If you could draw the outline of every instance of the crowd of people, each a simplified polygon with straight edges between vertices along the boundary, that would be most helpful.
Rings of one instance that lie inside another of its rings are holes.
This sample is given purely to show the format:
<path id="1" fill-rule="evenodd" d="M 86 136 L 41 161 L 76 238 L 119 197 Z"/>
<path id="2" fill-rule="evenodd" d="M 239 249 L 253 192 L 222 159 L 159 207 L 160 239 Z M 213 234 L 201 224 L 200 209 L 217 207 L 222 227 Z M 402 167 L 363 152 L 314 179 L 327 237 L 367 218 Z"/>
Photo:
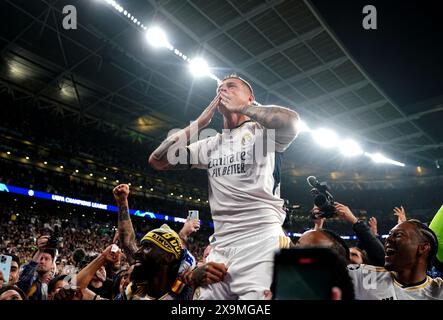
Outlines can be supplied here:
<path id="1" fill-rule="evenodd" d="M 120 220 L 116 223 L 115 215 L 100 213 L 96 215 L 89 209 L 79 211 L 66 205 L 59 206 L 51 202 L 39 202 L 26 198 L 16 198 L 2 195 L 2 205 L 0 214 L 1 254 L 12 258 L 8 280 L 0 273 L 0 299 L 11 300 L 24 300 L 139 299 L 163 298 L 168 299 L 192 299 L 196 287 L 209 283 L 220 281 L 227 273 L 222 264 L 211 263 L 204 269 L 206 258 L 210 249 L 208 241 L 211 231 L 188 219 L 185 225 L 169 222 L 169 226 L 161 225 L 161 221 L 132 218 L 135 243 L 140 242 L 142 250 L 145 246 L 159 245 L 157 241 L 147 242 L 142 240 L 150 233 L 166 241 L 172 240 L 159 236 L 167 234 L 179 242 L 180 266 L 174 266 L 174 275 L 181 267 L 180 277 L 174 277 L 164 270 L 160 271 L 153 266 L 143 266 L 138 273 L 133 263 L 144 257 L 137 251 L 130 253 L 125 250 L 126 244 L 118 231 L 125 233 Z M 425 255 L 430 264 L 423 268 L 428 275 L 426 281 L 437 287 L 437 277 L 441 275 L 442 265 L 437 252 L 439 241 L 431 229 L 417 220 L 408 220 L 404 207 L 394 208 L 393 216 L 397 219 L 397 224 L 386 241 L 378 236 L 376 221 L 372 220 L 367 223 L 358 219 L 346 205 L 337 204 L 337 217 L 352 226 L 359 242 L 344 241 L 333 231 L 324 228 L 325 218 L 314 219 L 310 229 L 299 238 L 292 238 L 291 247 L 302 248 L 320 245 L 330 247 L 350 265 L 350 277 L 337 277 L 336 286 L 341 290 L 338 296 L 342 299 L 389 299 L 386 288 L 372 296 L 360 287 L 353 287 L 348 284 L 362 280 L 364 272 L 384 270 L 386 255 L 391 256 L 391 251 L 402 250 L 404 244 L 392 243 L 407 240 L 392 239 L 392 232 L 405 232 L 400 226 L 413 225 L 420 229 L 426 240 L 432 238 L 430 249 L 437 258 L 433 259 Z M 145 272 L 149 274 L 156 273 L 166 277 L 170 287 L 178 280 L 181 289 L 166 295 L 139 288 L 134 293 L 126 289 L 136 287 L 135 283 L 147 280 L 143 278 Z M 409 256 L 396 258 L 409 266 L 413 257 L 409 252 Z M 421 293 L 412 297 L 422 299 L 441 297 Z M 443 221 L 443 208 L 434 219 L 435 223 Z M 169 250 L 159 250 L 159 255 L 174 252 L 172 244 Z M 121 248 L 112 253 L 112 243 Z M 155 265 L 158 261 L 147 259 L 146 263 Z M 412 298 L 398 294 L 397 299 Z M 135 268 L 136 274 L 135 279 L 130 276 Z M 380 277 L 385 280 L 388 275 L 381 273 Z M 313 216 L 319 211 L 314 208 Z M 142 276 L 141 280 L 137 280 L 137 276 Z"/>
<path id="2" fill-rule="evenodd" d="M 201 169 L 207 171 L 209 206 L 201 205 L 211 210 L 200 218 L 213 221 L 213 229 L 184 213 L 188 208 L 183 201 L 176 201 L 175 208 L 170 201 L 149 195 L 125 183 L 100 182 L 77 178 L 74 173 L 53 172 L 27 164 L 23 166 L 7 159 L 0 162 L 4 170 L 0 182 L 41 189 L 47 192 L 73 194 L 101 203 L 114 202 L 118 210 L 117 217 L 65 204 L 56 205 L 3 193 L 1 200 L 0 228 L 2 241 L 0 247 L 2 270 L 0 274 L 0 300 L 265 300 L 278 297 L 274 260 L 277 252 L 301 252 L 305 249 L 322 249 L 329 253 L 333 278 L 326 294 L 333 300 L 373 299 L 378 300 L 399 300 L 404 299 L 443 300 L 443 282 L 439 274 L 443 271 L 443 206 L 425 222 L 412 218 L 403 206 L 395 207 L 389 219 L 380 223 L 375 216 L 364 219 L 347 204 L 335 202 L 309 210 L 309 217 L 302 221 L 300 236 L 292 239 L 283 228 L 287 214 L 280 196 L 282 156 L 299 132 L 299 116 L 294 110 L 278 106 L 256 106 L 252 86 L 238 75 L 229 75 L 220 82 L 214 99 L 194 122 L 162 141 L 156 149 L 146 148 L 151 154 L 143 157 L 151 168 L 146 173 L 165 177 L 167 170 Z M 143 210 L 163 210 L 186 219 L 183 224 L 131 216 L 129 208 L 134 206 Z M 208 126 L 216 111 L 222 113 L 225 132 L 191 143 L 193 133 Z M 79 153 L 71 136 L 84 137 L 81 132 L 65 134 L 67 129 L 54 122 L 54 133 L 59 129 L 63 144 L 73 142 L 67 152 Z M 260 139 L 273 142 L 274 151 L 265 150 L 258 162 L 255 158 L 255 142 Z M 358 242 L 346 242 L 340 235 L 344 225 L 355 234 Z M 184 154 L 185 163 L 168 159 L 171 149 L 177 157 Z M 129 149 L 124 158 L 130 163 L 134 158 Z M 41 133 L 32 133 L 33 141 L 37 141 Z M 108 151 L 112 158 L 112 146 L 102 145 Z M 43 143 L 57 146 L 57 142 L 47 140 Z M 381 237 L 385 229 L 390 230 L 386 238 Z M 185 179 L 193 175 L 188 172 L 180 177 Z M 20 126 L 16 120 L 6 124 Z M 100 151 L 92 150 L 95 156 L 100 157 Z M 326 220 L 325 208 L 331 212 Z M 308 264 L 313 259 L 301 260 Z"/>

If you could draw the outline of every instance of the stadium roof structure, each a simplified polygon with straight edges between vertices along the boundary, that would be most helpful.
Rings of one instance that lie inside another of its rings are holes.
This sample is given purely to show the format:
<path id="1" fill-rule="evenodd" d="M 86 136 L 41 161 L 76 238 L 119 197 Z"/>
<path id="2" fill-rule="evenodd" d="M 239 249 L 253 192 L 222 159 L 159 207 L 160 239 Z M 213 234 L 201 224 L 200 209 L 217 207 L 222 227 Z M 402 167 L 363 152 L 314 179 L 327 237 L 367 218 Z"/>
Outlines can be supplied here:
<path id="1" fill-rule="evenodd" d="M 399 106 L 371 79 L 340 42 L 310 2 L 300 0 L 282 1 L 235 0 L 221 1 L 191 0 L 119 0 L 120 4 L 132 12 L 147 25 L 155 23 L 166 31 L 174 45 L 189 56 L 203 56 L 212 67 L 211 71 L 219 77 L 236 72 L 252 82 L 258 102 L 286 106 L 297 111 L 305 121 L 312 125 L 328 127 L 357 140 L 369 150 L 379 150 L 407 164 L 433 167 L 436 160 L 443 160 L 443 136 L 438 119 L 443 113 L 443 97 L 414 106 Z M 207 79 L 194 79 L 188 72 L 186 63 L 167 50 L 160 50 L 148 47 L 142 29 L 101 0 L 90 1 L 44 0 L 4 0 L 0 5 L 0 91 L 10 92 L 18 99 L 28 99 L 43 111 L 54 108 L 62 117 L 71 116 L 84 123 L 129 136 L 136 140 L 148 140 L 154 145 L 172 129 L 186 125 L 200 113 L 215 94 L 216 83 Z M 351 168 L 358 170 L 370 170 L 369 159 L 334 161 L 340 158 L 329 151 L 319 151 L 313 148 L 309 137 L 301 135 L 290 148 L 285 170 L 295 176 Z M 66 30 L 62 28 L 63 6 L 75 4 L 78 17 L 78 30 Z"/>

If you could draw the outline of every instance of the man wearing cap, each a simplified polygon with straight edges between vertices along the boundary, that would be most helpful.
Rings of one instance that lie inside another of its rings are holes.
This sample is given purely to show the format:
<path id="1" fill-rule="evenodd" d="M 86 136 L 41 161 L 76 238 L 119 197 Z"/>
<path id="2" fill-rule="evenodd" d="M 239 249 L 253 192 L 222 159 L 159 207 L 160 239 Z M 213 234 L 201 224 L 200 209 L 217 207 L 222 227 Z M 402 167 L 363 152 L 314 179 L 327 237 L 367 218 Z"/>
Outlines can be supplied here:
<path id="1" fill-rule="evenodd" d="M 185 285 L 182 281 L 178 279 L 179 269 L 185 252 L 178 234 L 164 223 L 161 227 L 150 231 L 144 236 L 140 242 L 140 247 L 134 255 L 136 262 L 133 270 L 130 276 L 130 282 L 125 291 L 125 298 L 129 300 L 176 300 L 186 298 Z M 188 286 L 188 300 L 191 292 Z"/>
<path id="2" fill-rule="evenodd" d="M 221 280 L 225 272 L 224 268 L 217 264 L 211 264 L 202 268 L 194 270 L 196 264 L 195 259 L 190 252 L 183 247 L 182 241 L 177 233 L 165 224 L 159 228 L 150 231 L 143 237 L 138 247 L 135 238 L 135 234 L 130 217 L 128 203 L 129 185 L 123 184 L 114 188 L 113 193 L 118 206 L 118 230 L 120 243 L 128 261 L 134 268 L 130 275 L 131 284 L 127 286 L 125 299 L 143 299 L 147 300 L 156 299 L 191 299 L 193 291 L 191 285 L 198 285 Z"/>
<path id="3" fill-rule="evenodd" d="M 198 118 L 187 127 L 168 137 L 149 157 L 149 163 L 155 170 L 167 170 L 196 168 L 206 170 L 208 175 L 209 193 L 209 202 L 214 223 L 214 234 L 211 243 L 212 250 L 206 260 L 221 263 L 228 267 L 228 273 L 223 282 L 201 287 L 195 294 L 196 299 L 266 299 L 265 293 L 270 289 L 272 277 L 274 250 L 289 246 L 289 241 L 282 229 L 285 216 L 283 201 L 280 197 L 280 170 L 283 153 L 297 136 L 298 130 L 298 115 L 295 111 L 275 105 L 257 106 L 251 85 L 245 80 L 236 75 L 230 75 L 220 82 L 214 99 Z M 208 126 L 217 109 L 223 117 L 224 131 L 215 135 L 193 142 L 200 131 Z"/>
<path id="4" fill-rule="evenodd" d="M 19 279 L 16 285 L 26 294 L 29 300 L 47 300 L 48 288 L 45 280 L 48 273 L 50 273 L 56 259 L 57 251 L 56 249 L 47 247 L 49 236 L 42 236 L 37 239 L 37 246 L 38 248 L 31 261 L 23 266 L 23 270 L 20 274 Z"/>

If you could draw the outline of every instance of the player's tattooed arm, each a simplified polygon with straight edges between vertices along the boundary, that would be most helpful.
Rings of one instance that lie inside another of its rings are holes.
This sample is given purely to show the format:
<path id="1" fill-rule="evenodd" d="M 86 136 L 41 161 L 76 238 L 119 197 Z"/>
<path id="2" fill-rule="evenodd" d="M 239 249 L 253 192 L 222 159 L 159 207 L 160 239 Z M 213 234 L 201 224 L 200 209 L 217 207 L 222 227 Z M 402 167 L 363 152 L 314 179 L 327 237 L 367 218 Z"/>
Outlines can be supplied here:
<path id="1" fill-rule="evenodd" d="M 156 170 L 178 170 L 189 169 L 189 161 L 181 161 L 184 160 L 188 160 L 186 146 L 187 142 L 194 138 L 198 133 L 201 130 L 209 125 L 220 101 L 220 97 L 218 93 L 217 95 L 197 119 L 197 120 L 187 127 L 167 137 L 153 153 L 149 157 L 148 163 Z M 168 158 L 168 154 L 175 157 L 176 163 L 172 164 Z M 181 158 L 180 155 L 186 155 L 186 159 Z"/>
<path id="2" fill-rule="evenodd" d="M 128 201 L 129 191 L 129 186 L 126 184 L 122 184 L 117 186 L 113 189 L 113 193 L 118 207 L 118 231 L 120 244 L 124 252 L 129 263 L 132 264 L 134 261 L 134 255 L 138 248 L 136 242 L 134 229 L 130 218 Z"/>
<path id="3" fill-rule="evenodd" d="M 188 162 L 182 163 L 172 164 L 168 159 L 168 152 L 172 152 L 178 158 L 180 155 L 180 153 L 187 154 L 186 145 L 188 135 L 189 137 L 191 129 L 187 127 L 176 134 L 169 137 L 164 140 L 160 145 L 151 155 L 149 159 L 149 162 L 154 169 L 159 170 L 184 170 L 189 169 Z M 186 138 L 181 140 L 182 142 L 180 146 L 180 134 L 181 135 Z"/>
<path id="4" fill-rule="evenodd" d="M 123 251 L 125 254 L 128 262 L 131 264 L 135 261 L 134 259 L 134 255 L 138 248 L 136 243 L 135 234 L 129 213 L 129 209 L 127 205 L 118 205 L 118 225 L 119 239 L 122 246 Z"/>
<path id="5" fill-rule="evenodd" d="M 264 126 L 266 129 L 275 129 L 275 140 L 282 144 L 288 144 L 298 135 L 299 116 L 295 111 L 279 106 L 269 105 L 271 106 L 248 106 L 242 109 L 242 113 Z"/>

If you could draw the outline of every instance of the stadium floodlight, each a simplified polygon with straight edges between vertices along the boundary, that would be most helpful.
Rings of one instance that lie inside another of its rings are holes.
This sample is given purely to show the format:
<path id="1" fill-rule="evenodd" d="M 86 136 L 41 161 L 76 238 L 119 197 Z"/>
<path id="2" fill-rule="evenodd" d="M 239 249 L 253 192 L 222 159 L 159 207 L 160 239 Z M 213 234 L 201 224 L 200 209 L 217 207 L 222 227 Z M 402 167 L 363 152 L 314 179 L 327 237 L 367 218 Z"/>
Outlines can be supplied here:
<path id="1" fill-rule="evenodd" d="M 339 147 L 340 151 L 344 156 L 349 157 L 359 156 L 363 154 L 364 152 L 358 143 L 351 139 L 347 139 L 339 143 Z"/>
<path id="2" fill-rule="evenodd" d="M 299 131 L 302 132 L 310 132 L 312 131 L 306 123 L 302 120 L 300 120 L 299 123 Z"/>
<path id="3" fill-rule="evenodd" d="M 195 58 L 190 61 L 190 63 L 189 68 L 192 74 L 196 77 L 200 77 L 205 76 L 210 74 L 208 63 L 205 60 L 201 58 Z"/>
<path id="4" fill-rule="evenodd" d="M 157 48 L 164 47 L 168 48 L 172 47 L 169 43 L 167 38 L 166 35 L 163 30 L 158 27 L 154 26 L 155 27 L 150 27 L 146 32 L 146 38 L 149 44 L 154 47 Z"/>
<path id="5" fill-rule="evenodd" d="M 324 148 L 331 148 L 337 146 L 338 142 L 338 137 L 336 133 L 331 130 L 322 128 L 312 131 L 312 134 L 314 141 Z"/>
<path id="6" fill-rule="evenodd" d="M 376 163 L 383 163 L 390 164 L 403 167 L 405 166 L 405 164 L 388 158 L 383 155 L 380 153 L 375 153 L 373 154 L 367 153 L 364 154 L 369 157 Z"/>

